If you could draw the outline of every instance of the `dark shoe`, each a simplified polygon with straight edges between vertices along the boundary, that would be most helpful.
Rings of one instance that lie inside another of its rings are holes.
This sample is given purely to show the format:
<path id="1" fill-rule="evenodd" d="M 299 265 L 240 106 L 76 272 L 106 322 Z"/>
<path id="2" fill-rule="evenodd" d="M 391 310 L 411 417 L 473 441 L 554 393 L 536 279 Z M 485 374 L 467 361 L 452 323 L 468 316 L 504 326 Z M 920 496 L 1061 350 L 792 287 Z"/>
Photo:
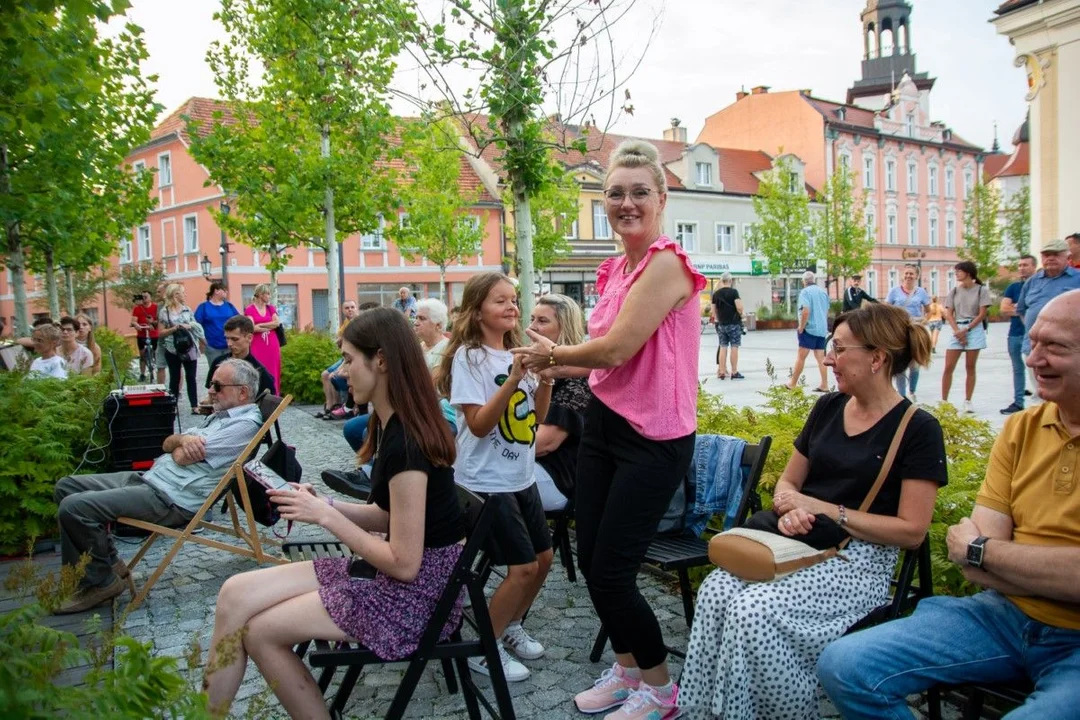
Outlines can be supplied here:
<path id="1" fill-rule="evenodd" d="M 1033 395 L 1032 391 L 1028 390 L 1025 389 L 1024 393 L 1023 393 L 1025 397 L 1032 397 Z"/>
<path id="2" fill-rule="evenodd" d="M 725 373 L 718 373 L 717 375 L 717 379 L 724 380 L 728 377 Z"/>
<path id="3" fill-rule="evenodd" d="M 815 387 L 812 392 L 821 393 L 827 393 L 829 392 L 829 388 Z"/>
<path id="4" fill-rule="evenodd" d="M 144 383 L 146 382 L 146 378 L 145 374 L 140 374 L 139 377 L 139 381 L 140 383 Z"/>
<path id="5" fill-rule="evenodd" d="M 349 472 L 330 470 L 321 471 L 321 478 L 327 486 L 339 493 L 362 500 L 367 500 L 371 491 L 371 479 L 365 471 L 360 469 Z"/>
<path id="6" fill-rule="evenodd" d="M 72 614 L 85 611 L 102 604 L 123 593 L 127 586 L 120 578 L 113 576 L 112 581 L 102 586 L 80 589 L 77 594 L 54 611 L 54 614 Z"/>
<path id="7" fill-rule="evenodd" d="M 731 379 L 733 380 L 740 379 L 745 379 L 745 376 L 738 372 L 736 372 L 731 375 Z"/>
<path id="8" fill-rule="evenodd" d="M 1023 411 L 1024 408 L 1019 406 L 1014 402 L 1005 408 L 1001 409 L 1000 413 L 1004 415 L 1010 415 L 1019 412 Z"/>

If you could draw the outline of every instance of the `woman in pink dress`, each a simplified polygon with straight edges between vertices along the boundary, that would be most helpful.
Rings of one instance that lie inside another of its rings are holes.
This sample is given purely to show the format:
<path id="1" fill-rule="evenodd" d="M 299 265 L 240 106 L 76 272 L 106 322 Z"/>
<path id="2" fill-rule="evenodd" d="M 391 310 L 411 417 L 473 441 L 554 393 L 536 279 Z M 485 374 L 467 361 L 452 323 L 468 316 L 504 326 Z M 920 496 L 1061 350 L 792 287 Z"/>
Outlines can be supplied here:
<path id="1" fill-rule="evenodd" d="M 281 324 L 275 307 L 269 303 L 271 293 L 269 284 L 263 283 L 255 288 L 252 304 L 245 308 L 244 314 L 253 320 L 255 333 L 251 345 L 250 352 L 267 370 L 274 379 L 275 393 L 280 393 L 281 352 L 279 343 L 275 330 Z"/>

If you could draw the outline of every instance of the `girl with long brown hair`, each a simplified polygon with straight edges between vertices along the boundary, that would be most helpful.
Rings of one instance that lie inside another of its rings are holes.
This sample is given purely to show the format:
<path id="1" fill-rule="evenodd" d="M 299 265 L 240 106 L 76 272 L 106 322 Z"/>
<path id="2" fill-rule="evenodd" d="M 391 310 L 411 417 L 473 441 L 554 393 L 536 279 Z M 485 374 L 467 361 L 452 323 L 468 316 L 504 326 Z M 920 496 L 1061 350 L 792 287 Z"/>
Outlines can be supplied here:
<path id="1" fill-rule="evenodd" d="M 294 563 L 240 574 L 228 579 L 220 591 L 205 685 L 213 713 L 225 715 L 239 687 L 250 655 L 291 717 L 328 717 L 322 694 L 306 666 L 292 649 L 297 643 L 312 639 L 360 642 L 384 659 L 401 659 L 414 651 L 461 552 L 462 520 L 454 483 L 455 445 L 441 413 L 419 343 L 403 314 L 387 307 L 366 312 L 348 324 L 342 343 L 343 370 L 358 406 L 370 402 L 375 409 L 361 458 L 373 461 L 371 503 L 361 505 L 317 497 L 310 484 L 295 485 L 291 490 L 268 491 L 284 519 L 318 524 L 343 541 L 361 561 L 339 558 Z M 461 620 L 460 604 L 451 614 L 443 631 L 446 638 Z"/>

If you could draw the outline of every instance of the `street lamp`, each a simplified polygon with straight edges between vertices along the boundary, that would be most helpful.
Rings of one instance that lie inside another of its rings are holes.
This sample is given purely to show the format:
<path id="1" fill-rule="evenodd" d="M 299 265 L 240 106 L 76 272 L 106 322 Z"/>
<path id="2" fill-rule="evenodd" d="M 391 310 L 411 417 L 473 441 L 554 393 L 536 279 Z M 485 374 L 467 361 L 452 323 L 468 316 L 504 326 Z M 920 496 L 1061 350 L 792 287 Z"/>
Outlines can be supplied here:
<path id="1" fill-rule="evenodd" d="M 203 277 L 208 281 L 211 281 L 212 263 L 205 253 L 200 263 L 200 265 Z"/>
<path id="2" fill-rule="evenodd" d="M 228 273 L 227 269 L 228 263 L 229 245 L 224 227 L 221 227 L 220 248 L 222 275 L 221 282 L 225 289 L 228 290 Z M 230 212 L 230 206 L 224 199 L 220 204 L 220 211 L 223 216 L 227 216 Z"/>

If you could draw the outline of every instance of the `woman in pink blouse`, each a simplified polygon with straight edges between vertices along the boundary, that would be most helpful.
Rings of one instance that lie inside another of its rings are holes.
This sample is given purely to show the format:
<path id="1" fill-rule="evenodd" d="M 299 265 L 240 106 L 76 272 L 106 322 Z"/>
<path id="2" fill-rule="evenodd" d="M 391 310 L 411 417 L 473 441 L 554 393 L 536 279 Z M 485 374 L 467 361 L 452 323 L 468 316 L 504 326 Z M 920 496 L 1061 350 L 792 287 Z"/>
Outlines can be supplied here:
<path id="1" fill-rule="evenodd" d="M 624 141 L 612 154 L 604 187 L 608 220 L 624 243 L 624 254 L 604 261 L 596 273 L 600 298 L 589 321 L 590 342 L 574 346 L 560 346 L 530 330 L 533 346 L 517 349 L 530 369 L 542 371 L 561 365 L 592 369 L 589 382 L 595 398 L 587 409 L 577 468 L 576 516 L 579 562 L 597 613 L 609 634 L 617 663 L 575 699 L 578 709 L 589 714 L 619 708 L 606 717 L 619 720 L 673 717 L 677 712 L 677 688 L 671 680 L 666 663 L 666 649 L 657 619 L 638 589 L 635 578 L 658 525 L 692 459 L 695 440 L 698 357 L 700 342 L 700 311 L 697 296 L 706 283 L 680 246 L 662 234 L 662 215 L 668 195 L 656 147 L 644 141 Z"/>
<path id="2" fill-rule="evenodd" d="M 262 283 L 256 286 L 253 296 L 253 302 L 245 308 L 244 314 L 253 320 L 255 331 L 249 351 L 267 370 L 273 378 L 275 394 L 280 392 L 281 355 L 280 345 L 275 330 L 281 324 L 275 307 L 269 304 L 271 293 L 269 284 Z"/>

